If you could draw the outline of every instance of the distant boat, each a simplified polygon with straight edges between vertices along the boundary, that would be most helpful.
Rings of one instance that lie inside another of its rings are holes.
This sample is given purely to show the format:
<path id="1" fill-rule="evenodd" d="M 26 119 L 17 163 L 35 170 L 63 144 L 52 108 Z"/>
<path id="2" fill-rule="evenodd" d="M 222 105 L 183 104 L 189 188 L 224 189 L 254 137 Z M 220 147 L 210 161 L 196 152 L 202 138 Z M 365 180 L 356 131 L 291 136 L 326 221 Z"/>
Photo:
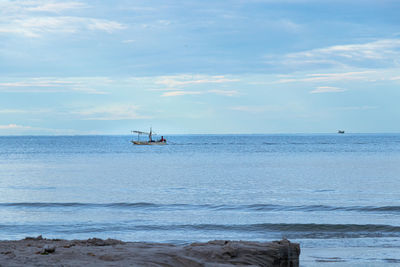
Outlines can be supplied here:
<path id="1" fill-rule="evenodd" d="M 131 132 L 133 133 L 137 133 L 138 135 L 137 141 L 133 140 L 130 141 L 135 145 L 166 145 L 166 140 L 162 135 L 161 138 L 158 140 L 153 140 L 153 135 L 157 135 L 156 134 L 152 132 L 152 128 L 150 128 L 150 132 L 134 131 Z M 140 135 L 147 135 L 148 137 L 148 141 L 140 141 Z"/>
<path id="2" fill-rule="evenodd" d="M 346 132 L 343 130 L 338 130 L 338 134 L 344 134 Z"/>

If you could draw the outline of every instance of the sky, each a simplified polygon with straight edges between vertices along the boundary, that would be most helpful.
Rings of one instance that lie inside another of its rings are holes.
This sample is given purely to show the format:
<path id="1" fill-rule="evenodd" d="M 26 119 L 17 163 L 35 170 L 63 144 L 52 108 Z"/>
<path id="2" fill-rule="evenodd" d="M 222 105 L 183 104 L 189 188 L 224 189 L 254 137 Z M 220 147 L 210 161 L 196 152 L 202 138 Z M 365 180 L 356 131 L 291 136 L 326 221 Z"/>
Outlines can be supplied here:
<path id="1" fill-rule="evenodd" d="M 151 125 L 156 132 L 165 134 L 334 133 L 339 129 L 355 133 L 400 133 L 400 15 L 400 1 L 370 0 L 201 0 L 148 0 L 144 1 L 128 0 L 55 1 L 47 0 L 0 0 L 0 135 L 47 135 L 130 134 L 131 130 L 147 130 Z"/>

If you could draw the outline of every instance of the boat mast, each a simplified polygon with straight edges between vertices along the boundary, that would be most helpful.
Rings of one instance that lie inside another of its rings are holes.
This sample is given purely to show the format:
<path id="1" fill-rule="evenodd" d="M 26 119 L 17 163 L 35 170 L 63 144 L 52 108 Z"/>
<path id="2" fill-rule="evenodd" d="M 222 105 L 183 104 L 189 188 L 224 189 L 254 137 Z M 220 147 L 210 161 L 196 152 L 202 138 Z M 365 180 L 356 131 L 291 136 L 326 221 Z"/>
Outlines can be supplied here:
<path id="1" fill-rule="evenodd" d="M 150 127 L 149 138 L 149 142 L 153 141 L 152 140 L 152 127 Z"/>

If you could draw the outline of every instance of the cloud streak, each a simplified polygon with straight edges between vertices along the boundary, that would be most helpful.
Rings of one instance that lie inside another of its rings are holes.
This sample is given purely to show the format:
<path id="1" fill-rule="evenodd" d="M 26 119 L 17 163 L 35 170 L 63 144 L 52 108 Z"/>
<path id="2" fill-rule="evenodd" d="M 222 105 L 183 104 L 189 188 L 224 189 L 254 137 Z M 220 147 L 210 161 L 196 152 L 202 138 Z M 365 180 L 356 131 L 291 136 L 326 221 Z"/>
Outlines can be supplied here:
<path id="1" fill-rule="evenodd" d="M 252 113 L 262 113 L 266 111 L 267 109 L 267 107 L 263 106 L 233 106 L 235 107 L 230 107 L 229 110 Z"/>
<path id="2" fill-rule="evenodd" d="M 235 90 L 221 90 L 215 89 L 213 90 L 208 90 L 208 93 L 213 93 L 218 95 L 227 96 L 232 97 L 230 96 L 235 96 L 239 94 L 239 92 Z"/>
<path id="3" fill-rule="evenodd" d="M 59 1 L 39 1 L 6 1 L 0 2 L 0 34 L 10 34 L 21 35 L 30 38 L 38 38 L 48 34 L 72 34 L 84 31 L 100 31 L 108 33 L 112 33 L 116 31 L 125 29 L 127 26 L 121 23 L 111 20 L 87 17 L 79 16 L 67 16 L 65 12 L 71 10 L 78 10 L 90 7 L 86 4 L 81 2 L 71 1 L 67 2 Z"/>
<path id="4" fill-rule="evenodd" d="M 20 125 L 14 124 L 9 124 L 7 125 L 0 125 L 0 130 L 11 130 L 20 129 L 18 130 L 25 129 L 30 129 L 33 127 Z"/>
<path id="5" fill-rule="evenodd" d="M 347 111 L 356 110 L 373 110 L 378 108 L 378 106 L 348 106 L 344 107 L 338 107 L 334 109 L 339 110 L 343 110 Z"/>
<path id="6" fill-rule="evenodd" d="M 52 93 L 75 92 L 89 94 L 109 94 L 106 92 L 95 89 L 89 84 L 82 79 L 81 81 L 73 78 L 70 80 L 62 80 L 58 78 L 33 78 L 20 81 L 0 82 L 0 92 L 15 93 Z"/>
<path id="7" fill-rule="evenodd" d="M 220 90 L 214 89 L 216 90 L 197 91 L 187 91 L 181 90 L 164 92 L 161 96 L 164 97 L 166 97 L 183 96 L 188 95 L 199 95 L 210 94 L 214 94 L 218 95 L 231 97 L 239 94 L 238 91 L 234 90 Z"/>
<path id="8" fill-rule="evenodd" d="M 62 16 L 58 16 L 56 17 L 35 17 L 15 18 L 11 19 L 7 18 L 0 19 L 0 33 L 7 34 L 15 34 L 22 35 L 26 37 L 35 38 L 41 37 L 46 34 L 56 33 L 73 34 L 82 31 L 101 31 L 109 33 L 112 33 L 118 30 L 126 29 L 126 26 L 120 23 L 113 21 L 102 19 L 80 17 Z"/>
<path id="9" fill-rule="evenodd" d="M 40 12 L 46 12 L 59 13 L 66 10 L 77 9 L 87 8 L 88 7 L 85 3 L 77 2 L 52 2 L 48 3 L 40 1 L 39 0 L 36 4 L 32 1 L 26 1 L 24 2 L 28 5 L 22 6 L 23 9 L 27 11 Z"/>
<path id="10" fill-rule="evenodd" d="M 139 106 L 123 104 L 114 104 L 112 105 L 102 106 L 85 109 L 76 111 L 72 111 L 71 114 L 78 115 L 81 120 L 122 120 L 127 120 L 148 119 L 152 116 L 142 115 L 138 114 Z"/>
<path id="11" fill-rule="evenodd" d="M 400 61 L 398 59 L 400 56 L 400 39 L 383 39 L 360 44 L 354 44 L 336 45 L 322 48 L 318 48 L 299 52 L 291 53 L 281 56 L 266 56 L 266 63 L 292 69 L 317 68 L 332 68 L 336 67 L 347 68 L 359 67 L 366 68 L 394 67 L 400 65 Z"/>
<path id="12" fill-rule="evenodd" d="M 240 79 L 236 79 L 228 78 L 224 76 L 214 76 L 198 75 L 192 76 L 194 75 L 177 75 L 175 76 L 168 76 L 160 77 L 160 80 L 156 81 L 156 84 L 164 85 L 168 87 L 182 87 L 191 85 L 210 84 L 221 84 L 225 83 L 238 82 L 239 80 Z"/>
<path id="13" fill-rule="evenodd" d="M 377 72 L 375 71 L 361 71 L 357 72 L 353 72 L 333 73 L 313 74 L 309 74 L 303 75 L 299 77 L 292 76 L 288 76 L 283 79 L 279 79 L 274 83 L 282 83 L 303 82 L 329 82 L 340 81 L 349 80 L 347 81 L 354 80 L 363 80 L 368 81 L 370 78 L 371 74 L 375 74 Z"/>
<path id="14" fill-rule="evenodd" d="M 163 97 L 171 97 L 176 96 L 193 95 L 198 95 L 203 94 L 203 92 L 197 91 L 168 91 L 170 92 L 166 92 L 161 95 Z"/>
<path id="15" fill-rule="evenodd" d="M 320 86 L 315 89 L 309 92 L 312 94 L 327 93 L 334 93 L 343 92 L 346 90 L 341 88 L 336 87 L 326 86 Z"/>
<path id="16" fill-rule="evenodd" d="M 27 134 L 25 133 L 34 134 L 76 134 L 77 132 L 76 130 L 68 129 L 57 129 L 51 128 L 35 127 L 23 125 L 16 124 L 12 123 L 13 124 L 4 125 L 0 125 L 0 134 L 22 134 Z"/>
<path id="17" fill-rule="evenodd" d="M 50 109 L 29 109 L 23 110 L 25 109 L 0 109 L 0 114 L 28 114 L 43 113 L 47 113 L 51 111 Z"/>
<path id="18" fill-rule="evenodd" d="M 42 12 L 59 13 L 66 10 L 87 8 L 89 6 L 86 4 L 81 2 L 71 1 L 67 2 L 53 1 L 45 1 L 41 0 L 29 1 L 12 1 L 4 0 L 0 2 L 1 14 L 5 15 L 26 13 L 31 12 Z"/>
<path id="19" fill-rule="evenodd" d="M 253 114 L 269 112 L 272 113 L 286 111 L 296 111 L 300 110 L 299 106 L 295 104 L 287 104 L 283 105 L 242 105 L 230 107 L 229 106 L 228 110 L 239 111 L 237 112 L 253 113 Z"/>

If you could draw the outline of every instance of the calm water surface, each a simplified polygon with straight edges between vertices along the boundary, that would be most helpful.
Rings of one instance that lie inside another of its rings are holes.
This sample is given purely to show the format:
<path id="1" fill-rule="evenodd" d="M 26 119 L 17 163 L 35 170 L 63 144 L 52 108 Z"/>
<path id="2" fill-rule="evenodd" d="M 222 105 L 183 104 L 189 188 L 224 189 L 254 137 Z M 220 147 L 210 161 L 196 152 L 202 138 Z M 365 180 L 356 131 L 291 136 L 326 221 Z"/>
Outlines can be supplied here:
<path id="1" fill-rule="evenodd" d="M 150 241 L 180 243 L 225 239 L 268 241 L 286 237 L 301 244 L 301 266 L 400 266 L 400 135 L 336 135 L 243 135 L 213 136 L 209 135 L 167 136 L 168 146 L 134 146 L 129 143 L 131 136 L 0 137 L 0 239 L 16 239 L 43 234 L 47 238 L 81 239 L 90 237 L 115 238 L 130 241 Z"/>

